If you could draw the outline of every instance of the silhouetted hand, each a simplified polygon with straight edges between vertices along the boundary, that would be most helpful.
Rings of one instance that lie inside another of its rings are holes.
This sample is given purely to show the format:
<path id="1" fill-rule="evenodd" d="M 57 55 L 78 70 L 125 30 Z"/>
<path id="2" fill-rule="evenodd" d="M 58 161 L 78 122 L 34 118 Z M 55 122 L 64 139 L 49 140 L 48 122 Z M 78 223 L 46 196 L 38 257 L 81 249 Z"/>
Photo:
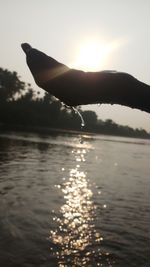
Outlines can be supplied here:
<path id="1" fill-rule="evenodd" d="M 80 70 L 71 69 L 65 65 L 58 62 L 54 59 L 48 56 L 39 50 L 32 48 L 29 44 L 25 43 L 21 45 L 26 55 L 27 63 L 37 85 L 56 97 L 69 106 L 75 106 L 79 105 L 100 103 L 117 104 L 128 106 L 133 108 L 137 108 L 145 111 L 150 112 L 150 86 L 138 80 L 132 76 L 126 73 L 113 71 L 89 72 L 80 71 Z"/>

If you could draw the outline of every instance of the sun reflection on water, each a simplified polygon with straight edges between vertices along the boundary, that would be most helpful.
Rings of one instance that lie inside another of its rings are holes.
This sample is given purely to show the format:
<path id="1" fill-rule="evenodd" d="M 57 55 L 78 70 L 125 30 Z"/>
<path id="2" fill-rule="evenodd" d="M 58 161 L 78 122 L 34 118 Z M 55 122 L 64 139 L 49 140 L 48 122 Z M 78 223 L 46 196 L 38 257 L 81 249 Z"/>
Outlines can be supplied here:
<path id="1" fill-rule="evenodd" d="M 58 189 L 60 189 L 63 195 L 64 202 L 60 209 L 60 216 L 52 218 L 57 222 L 57 229 L 50 232 L 50 238 L 55 245 L 57 249 L 53 254 L 58 260 L 58 267 L 66 267 L 70 266 L 74 267 L 79 266 L 104 266 L 99 263 L 99 260 L 94 262 L 94 265 L 91 264 L 91 259 L 95 257 L 99 258 L 102 256 L 100 248 L 100 243 L 103 239 L 99 232 L 97 231 L 94 223 L 96 206 L 93 202 L 93 194 L 88 181 L 87 177 L 86 172 L 81 169 L 81 165 L 86 161 L 85 155 L 86 157 L 87 150 L 77 148 L 72 151 L 77 165 L 69 171 L 69 175 L 68 179 L 64 179 L 64 183 L 61 185 L 57 185 Z M 64 168 L 61 169 L 64 171 Z"/>

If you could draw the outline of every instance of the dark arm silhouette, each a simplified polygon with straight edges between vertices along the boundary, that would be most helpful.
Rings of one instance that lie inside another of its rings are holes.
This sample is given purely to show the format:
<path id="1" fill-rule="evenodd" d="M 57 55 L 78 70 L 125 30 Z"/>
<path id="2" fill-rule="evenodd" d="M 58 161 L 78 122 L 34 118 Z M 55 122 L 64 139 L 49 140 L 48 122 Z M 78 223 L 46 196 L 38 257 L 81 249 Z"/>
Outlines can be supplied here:
<path id="1" fill-rule="evenodd" d="M 90 72 L 86 72 L 69 68 L 50 57 L 38 50 L 33 48 L 29 44 L 25 43 L 21 45 L 24 52 L 25 52 L 28 66 L 34 78 L 37 85 L 56 97 L 69 106 L 73 106 L 98 103 L 117 104 L 139 109 L 150 113 L 150 86 L 138 80 L 132 76 L 126 73 L 113 71 Z"/>

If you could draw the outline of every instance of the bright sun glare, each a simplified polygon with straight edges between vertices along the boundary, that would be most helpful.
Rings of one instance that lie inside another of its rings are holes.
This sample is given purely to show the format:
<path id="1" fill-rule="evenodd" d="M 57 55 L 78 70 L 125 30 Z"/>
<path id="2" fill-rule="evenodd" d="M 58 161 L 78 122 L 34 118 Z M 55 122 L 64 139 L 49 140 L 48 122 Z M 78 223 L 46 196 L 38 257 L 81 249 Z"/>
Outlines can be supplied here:
<path id="1" fill-rule="evenodd" d="M 111 55 L 112 52 L 119 46 L 119 42 L 115 41 L 108 43 L 104 43 L 97 41 L 88 41 L 86 42 L 80 46 L 77 53 L 75 62 L 72 65 L 72 67 L 84 70 L 85 71 L 96 71 L 101 70 L 108 60 Z"/>

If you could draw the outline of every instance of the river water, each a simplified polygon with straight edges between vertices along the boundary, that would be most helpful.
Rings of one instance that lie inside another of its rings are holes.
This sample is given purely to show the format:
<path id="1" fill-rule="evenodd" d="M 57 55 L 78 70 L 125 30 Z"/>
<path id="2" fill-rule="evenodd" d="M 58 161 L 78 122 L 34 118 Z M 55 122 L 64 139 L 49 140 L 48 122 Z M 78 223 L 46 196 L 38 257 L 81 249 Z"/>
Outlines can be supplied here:
<path id="1" fill-rule="evenodd" d="M 71 267 L 84 266 L 91 267 L 100 266 L 109 267 L 113 266 L 120 267 L 150 267 L 150 141 L 146 140 L 94 135 L 82 135 L 82 143 L 79 135 L 57 133 L 49 135 L 43 135 L 24 133 L 0 133 L 0 266 L 7 267 L 39 267 Z"/>

